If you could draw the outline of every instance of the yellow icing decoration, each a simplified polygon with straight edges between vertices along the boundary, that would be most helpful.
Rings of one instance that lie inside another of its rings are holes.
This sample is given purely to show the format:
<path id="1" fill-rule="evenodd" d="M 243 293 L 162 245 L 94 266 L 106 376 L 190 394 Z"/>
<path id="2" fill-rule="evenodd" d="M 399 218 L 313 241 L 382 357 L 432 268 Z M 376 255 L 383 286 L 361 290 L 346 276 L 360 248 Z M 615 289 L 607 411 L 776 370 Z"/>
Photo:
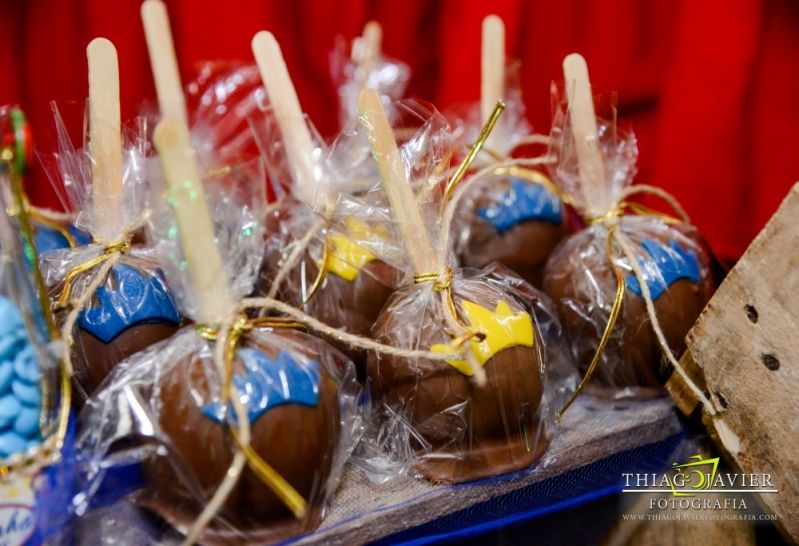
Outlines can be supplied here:
<path id="1" fill-rule="evenodd" d="M 347 236 L 335 233 L 329 235 L 327 241 L 329 253 L 326 262 L 326 270 L 350 282 L 354 281 L 362 268 L 368 263 L 377 258 L 367 249 L 353 241 L 362 240 L 372 241 L 380 237 L 380 230 L 374 230 L 366 224 L 354 218 L 348 218 L 346 222 Z"/>
<path id="2" fill-rule="evenodd" d="M 481 367 L 493 356 L 504 349 L 516 346 L 532 347 L 534 342 L 531 316 L 527 312 L 520 311 L 514 314 L 507 303 L 502 300 L 498 302 L 494 312 L 473 302 L 464 300 L 461 305 L 463 310 L 463 314 L 468 321 L 472 329 L 485 334 L 485 339 L 481 341 L 469 341 L 469 347 Z M 467 376 L 472 376 L 473 372 L 467 360 L 447 360 L 446 362 L 454 367 Z M 448 344 L 436 344 L 431 347 L 431 351 L 444 354 L 458 352 L 458 348 Z"/>

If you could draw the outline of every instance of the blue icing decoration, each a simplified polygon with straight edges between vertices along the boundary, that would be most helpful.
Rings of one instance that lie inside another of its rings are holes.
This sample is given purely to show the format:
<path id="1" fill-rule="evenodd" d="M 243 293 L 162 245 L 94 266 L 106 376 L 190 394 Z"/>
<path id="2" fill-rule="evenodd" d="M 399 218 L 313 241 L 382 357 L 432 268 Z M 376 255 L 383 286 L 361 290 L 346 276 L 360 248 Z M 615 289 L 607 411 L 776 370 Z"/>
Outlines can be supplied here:
<path id="1" fill-rule="evenodd" d="M 264 413 L 276 406 L 292 403 L 314 407 L 317 403 L 320 377 L 320 364 L 316 361 L 311 361 L 306 365 L 299 365 L 288 352 L 281 351 L 276 359 L 272 359 L 261 352 L 250 348 L 244 348 L 237 351 L 237 355 L 245 367 L 246 375 L 235 374 L 233 378 L 233 383 L 240 394 L 242 403 L 247 410 L 249 422 L 253 423 Z M 221 403 L 214 402 L 205 405 L 202 410 L 205 416 L 221 424 L 226 423 L 225 412 Z M 228 411 L 235 415 L 231 404 Z"/>
<path id="2" fill-rule="evenodd" d="M 54 250 L 70 248 L 69 242 L 60 231 L 41 224 L 36 226 L 34 238 L 34 243 L 39 254 Z M 73 237 L 78 246 L 83 246 L 91 243 L 91 237 L 86 233 L 70 225 L 67 229 Z"/>
<path id="3" fill-rule="evenodd" d="M 686 279 L 696 284 L 700 282 L 700 273 L 698 260 L 695 251 L 684 251 L 674 240 L 670 241 L 668 246 L 653 240 L 643 240 L 641 245 L 652 259 L 639 259 L 643 275 L 646 281 L 653 301 L 657 299 L 671 284 L 680 279 Z M 634 274 L 628 274 L 626 279 L 627 287 L 639 297 L 643 297 L 640 285 Z"/>
<path id="4" fill-rule="evenodd" d="M 0 457 L 7 457 L 18 452 L 24 451 L 27 448 L 25 439 L 13 431 L 8 431 L 0 434 Z"/>
<path id="5" fill-rule="evenodd" d="M 556 224 L 561 224 L 561 206 L 557 196 L 539 184 L 528 183 L 517 178 L 511 178 L 509 191 L 501 197 L 499 201 L 487 207 L 479 208 L 477 212 L 479 217 L 488 222 L 500 233 L 504 234 L 523 221 L 534 220 L 542 220 Z"/>
<path id="6" fill-rule="evenodd" d="M 98 288 L 96 294 L 100 304 L 81 313 L 78 320 L 79 326 L 105 343 L 109 343 L 124 330 L 136 324 L 147 323 L 161 323 L 178 324 L 182 319 L 159 271 L 145 280 L 144 275 L 132 266 L 117 263 L 112 270 L 117 284 L 116 290 L 109 291 L 104 285 Z"/>

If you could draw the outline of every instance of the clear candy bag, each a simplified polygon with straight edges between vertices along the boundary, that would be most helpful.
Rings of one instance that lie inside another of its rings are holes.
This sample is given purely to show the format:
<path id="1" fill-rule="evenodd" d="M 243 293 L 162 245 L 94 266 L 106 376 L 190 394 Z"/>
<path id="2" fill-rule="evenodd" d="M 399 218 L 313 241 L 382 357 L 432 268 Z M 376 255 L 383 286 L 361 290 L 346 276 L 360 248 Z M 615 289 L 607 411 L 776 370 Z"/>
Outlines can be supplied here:
<path id="1" fill-rule="evenodd" d="M 124 135 L 121 209 L 122 217 L 100 224 L 93 202 L 92 157 L 88 138 L 82 149 L 74 149 L 58 110 L 54 105 L 54 113 L 60 148 L 54 155 L 58 178 L 76 213 L 76 226 L 93 234 L 94 243 L 72 248 L 56 249 L 42 255 L 40 261 L 43 275 L 54 309 L 58 328 L 67 328 L 64 337 L 69 346 L 76 402 L 80 403 L 95 390 L 114 366 L 123 359 L 176 332 L 183 321 L 173 296 L 165 281 L 159 256 L 143 244 L 149 185 L 145 172 L 149 144 L 145 141 L 146 123 L 138 118 Z"/>
<path id="2" fill-rule="evenodd" d="M 333 82 L 338 91 L 339 105 L 339 118 L 342 128 L 349 125 L 358 118 L 358 96 L 365 87 L 377 90 L 385 98 L 384 102 L 389 109 L 392 103 L 403 98 L 411 75 L 409 66 L 398 60 L 387 57 L 381 53 L 375 61 L 366 63 L 357 61 L 363 53 L 363 37 L 358 37 L 349 44 L 342 38 L 336 41 L 336 46 L 330 54 L 330 66 Z"/>
<path id="3" fill-rule="evenodd" d="M 527 468 L 543 453 L 554 429 L 554 413 L 574 379 L 567 348 L 560 342 L 560 329 L 550 303 L 533 288 L 506 269 L 495 266 L 482 270 L 450 268 L 447 221 L 451 221 L 451 201 L 442 211 L 438 170 L 439 142 L 447 142 L 438 129 L 446 131 L 446 124 L 435 110 L 399 104 L 395 108 L 411 110 L 424 121 L 416 138 L 409 139 L 395 156 L 379 135 L 385 135 L 374 109 L 360 115 L 383 176 L 406 177 L 395 185 L 410 184 L 417 191 L 403 203 L 391 196 L 393 191 L 384 181 L 395 220 L 390 226 L 396 244 L 405 249 L 402 266 L 406 280 L 385 306 L 371 331 L 376 340 L 401 350 L 396 354 L 369 353 L 368 371 L 372 402 L 372 431 L 364 451 L 363 464 L 384 479 L 386 474 L 411 472 L 438 483 L 461 482 Z M 398 212 L 397 206 L 418 209 L 423 225 L 412 219 L 413 214 Z"/>
<path id="4" fill-rule="evenodd" d="M 671 371 L 661 360 L 662 351 L 645 305 L 644 294 L 627 253 L 619 241 L 624 239 L 646 281 L 659 324 L 670 351 L 679 356 L 685 349 L 684 338 L 714 291 L 709 255 L 698 232 L 682 219 L 661 214 L 629 200 L 636 192 L 663 194 L 646 186 L 631 186 L 638 151 L 634 137 L 618 130 L 614 124 L 598 119 L 598 141 L 604 163 L 604 185 L 590 185 L 581 178 L 568 111 L 559 111 L 553 127 L 551 153 L 558 155 L 550 173 L 562 191 L 570 196 L 579 213 L 587 220 L 588 226 L 570 237 L 554 252 L 546 268 L 543 287 L 557 304 L 563 325 L 571 340 L 573 354 L 583 373 L 587 372 L 593 359 L 599 357 L 589 390 L 602 396 L 621 397 L 648 397 L 664 393 L 662 386 Z M 626 285 L 623 294 L 617 294 L 618 279 Z M 615 307 L 620 313 L 614 325 L 610 319 Z M 598 354 L 597 347 L 604 338 L 608 345 Z"/>
<path id="5" fill-rule="evenodd" d="M 258 111 L 265 99 L 265 94 L 257 66 L 238 62 L 204 61 L 198 67 L 196 78 L 186 86 L 187 107 L 190 113 L 192 141 L 200 159 L 209 162 L 208 169 L 212 170 L 250 160 L 258 155 L 258 149 L 248 121 Z"/>
<path id="6" fill-rule="evenodd" d="M 77 445 L 84 458 L 84 490 L 95 490 L 114 468 L 138 463 L 145 482 L 129 498 L 201 544 L 268 544 L 315 528 L 323 515 L 360 428 L 356 402 L 358 391 L 353 365 L 333 347 L 279 319 L 249 319 L 237 305 L 238 313 L 227 331 L 222 324 L 195 324 L 119 364 L 81 412 Z M 237 301 L 251 291 L 260 267 L 264 233 L 264 178 L 237 171 L 239 176 L 212 177 L 204 182 L 206 202 L 214 220 L 215 246 L 219 249 L 231 297 Z M 155 199 L 150 223 L 159 254 L 166 257 L 165 273 L 186 316 L 198 322 L 203 296 L 194 289 L 179 241 L 177 224 L 168 206 L 176 206 L 167 190 L 158 188 L 153 195 L 168 192 L 166 199 Z M 88 508 L 91 497 L 75 497 L 73 509 L 79 513 Z M 231 377 L 229 394 L 219 362 L 222 352 Z"/>
<path id="7" fill-rule="evenodd" d="M 70 395 L 67 376 L 59 361 L 60 348 L 48 309 L 49 303 L 34 287 L 36 269 L 35 234 L 31 219 L 25 212 L 20 163 L 16 162 L 15 151 L 8 145 L 14 140 L 3 138 L 3 159 L 0 165 L 0 299 L 0 527 L 4 541 L 15 544 L 37 544 L 63 525 L 67 496 L 60 493 L 69 491 L 70 458 L 63 446 L 69 442 Z M 63 486 L 54 490 L 53 483 Z"/>

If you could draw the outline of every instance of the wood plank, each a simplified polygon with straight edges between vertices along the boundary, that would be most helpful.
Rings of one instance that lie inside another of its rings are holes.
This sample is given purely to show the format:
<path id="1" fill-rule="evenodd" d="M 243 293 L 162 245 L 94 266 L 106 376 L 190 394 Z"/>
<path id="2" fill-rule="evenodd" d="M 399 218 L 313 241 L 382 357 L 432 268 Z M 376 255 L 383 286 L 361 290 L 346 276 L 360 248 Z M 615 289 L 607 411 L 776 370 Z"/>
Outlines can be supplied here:
<path id="1" fill-rule="evenodd" d="M 778 516 L 777 526 L 790 541 L 799 542 L 799 337 L 797 333 L 799 318 L 799 185 L 796 184 L 773 217 L 726 278 L 688 335 L 687 341 L 691 356 L 701 370 L 709 393 L 718 413 L 711 418 L 705 410 L 704 421 L 718 446 L 732 464 L 745 473 L 769 473 L 779 493 L 758 495 L 762 504 Z"/>

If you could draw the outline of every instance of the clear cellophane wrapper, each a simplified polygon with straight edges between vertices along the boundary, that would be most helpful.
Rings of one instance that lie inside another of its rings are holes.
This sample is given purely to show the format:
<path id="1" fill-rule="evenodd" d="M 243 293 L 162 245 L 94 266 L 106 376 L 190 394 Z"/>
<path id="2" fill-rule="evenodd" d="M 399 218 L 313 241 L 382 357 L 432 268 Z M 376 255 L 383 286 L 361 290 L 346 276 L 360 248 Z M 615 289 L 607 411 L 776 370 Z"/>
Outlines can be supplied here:
<path id="1" fill-rule="evenodd" d="M 186 86 L 186 100 L 190 116 L 191 138 L 200 159 L 207 164 L 206 168 L 211 171 L 252 159 L 258 155 L 258 148 L 248 120 L 259 111 L 266 99 L 260 73 L 256 65 L 229 61 L 204 61 L 198 65 L 196 78 Z"/>
<path id="2" fill-rule="evenodd" d="M 123 167 L 119 217 L 112 222 L 98 220 L 93 201 L 93 182 L 91 143 L 87 134 L 83 147 L 75 149 L 70 139 L 58 109 L 53 106 L 59 147 L 51 159 L 51 178 L 57 182 L 76 214 L 76 225 L 93 235 L 94 243 L 76 247 L 50 250 L 40 257 L 42 274 L 55 311 L 56 326 L 60 329 L 65 326 L 77 302 L 82 302 L 72 329 L 63 336 L 69 344 L 75 399 L 79 404 L 88 397 L 120 360 L 176 332 L 183 320 L 165 280 L 160 257 L 144 243 L 149 187 L 146 164 L 151 150 L 145 140 L 147 122 L 140 117 L 123 130 Z M 110 260 L 116 261 L 108 270 Z"/>
<path id="3" fill-rule="evenodd" d="M 347 126 L 358 118 L 358 96 L 363 89 L 368 88 L 377 90 L 383 98 L 391 116 L 391 103 L 403 98 L 411 75 L 409 65 L 381 54 L 373 63 L 366 65 L 355 60 L 358 55 L 357 50 L 359 37 L 349 44 L 342 38 L 337 41 L 336 46 L 330 54 L 330 66 L 333 82 L 338 91 L 339 105 L 339 118 L 342 128 Z"/>
<path id="4" fill-rule="evenodd" d="M 32 473 L 46 463 L 43 445 L 46 439 L 50 445 L 58 431 L 60 418 L 65 416 L 59 414 L 61 400 L 59 366 L 56 347 L 32 282 L 30 271 L 24 258 L 25 248 L 29 248 L 20 230 L 18 218 L 7 216 L 5 211 L 17 209 L 16 205 L 5 200 L 12 193 L 3 191 L 0 196 L 3 211 L 0 215 L 0 465 L 9 466 L 15 471 Z M 2 185 L 8 184 L 7 175 L 2 173 Z"/>
<path id="5" fill-rule="evenodd" d="M 308 503 L 305 517 L 297 519 L 252 469 L 246 466 L 230 494 L 199 539 L 202 544 L 267 544 L 314 529 L 322 518 L 359 431 L 356 407 L 357 387 L 353 366 L 342 354 L 318 338 L 292 329 L 256 329 L 240 340 L 232 380 L 249 414 L 251 435 L 250 446 Z M 130 498 L 169 522 L 184 534 L 211 499 L 233 461 L 236 446 L 227 423 L 219 422 L 223 381 L 213 360 L 214 345 L 188 326 L 175 336 L 120 364 L 104 388 L 89 401 L 81 415 L 77 446 L 82 454 L 87 490 L 103 479 L 108 467 L 139 463 L 145 484 Z"/>
<path id="6" fill-rule="evenodd" d="M 463 361 L 458 370 L 448 362 L 399 358 L 378 354 L 370 354 L 369 369 L 374 423 L 361 462 L 379 479 L 406 473 L 417 474 L 438 483 L 461 482 L 528 468 L 542 455 L 555 430 L 554 416 L 574 383 L 574 372 L 558 321 L 548 300 L 511 272 L 496 266 L 481 270 L 455 270 L 452 279 L 452 298 L 460 314 L 471 321 L 496 320 L 488 335 L 490 339 L 518 343 L 495 352 L 483 365 L 488 384 L 479 387 L 464 371 L 469 369 Z M 373 335 L 377 341 L 409 350 L 427 350 L 450 343 L 440 294 L 428 283 L 408 285 L 396 292 L 373 328 Z"/>
<path id="7" fill-rule="evenodd" d="M 636 259 L 648 287 L 658 321 L 670 351 L 679 357 L 685 348 L 684 338 L 714 290 L 709 250 L 694 226 L 640 205 L 624 196 L 635 175 L 638 150 L 634 136 L 618 129 L 615 123 L 598 118 L 598 145 L 604 160 L 604 184 L 589 185 L 580 175 L 569 113 L 560 109 L 555 115 L 550 153 L 557 158 L 549 171 L 560 189 L 571 198 L 573 205 L 589 225 L 567 239 L 555 250 L 546 267 L 543 288 L 556 302 L 564 328 L 570 337 L 573 354 L 583 374 L 587 371 L 605 331 L 616 301 L 617 271 L 611 264 L 608 252 L 625 283 L 618 319 L 607 337 L 608 344 L 601 353 L 588 390 L 603 397 L 649 397 L 664 393 L 662 386 L 672 370 L 663 359 L 662 348 L 656 337 L 640 285 L 629 260 L 618 242 L 619 235 L 626 241 Z M 609 235 L 611 229 L 618 233 Z"/>
<path id="8" fill-rule="evenodd" d="M 0 176 L 4 191 L 0 192 L 0 322 L 0 468 L 0 526 L 3 530 L 3 538 L 15 544 L 35 544 L 60 530 L 68 518 L 66 514 L 74 476 L 70 429 L 68 428 L 70 395 L 59 360 L 60 345 L 48 323 L 42 302 L 38 299 L 31 270 L 35 257 L 28 237 L 22 227 L 16 190 L 11 187 L 9 174 L 5 170 Z M 6 211 L 16 211 L 11 217 Z"/>
<path id="9" fill-rule="evenodd" d="M 543 175 L 547 167 L 546 147 L 538 146 L 533 149 L 541 152 L 539 164 L 520 169 L 527 174 L 508 174 L 508 168 L 499 165 L 512 157 L 528 157 L 515 152 L 519 150 L 530 151 L 530 146 L 521 146 L 531 134 L 531 128 L 526 119 L 518 78 L 519 62 L 512 62 L 507 65 L 504 102 L 506 107 L 485 144 L 485 151 L 477 156 L 474 166 L 485 174 L 469 181 L 469 189 L 462 195 L 454 221 L 455 227 L 454 250 L 460 264 L 465 267 L 483 267 L 495 261 L 502 263 L 534 285 L 540 287 L 544 267 L 550 254 L 567 232 L 566 219 L 560 199 Z M 456 109 L 448 115 L 455 120 L 454 134 L 460 147 L 465 150 L 477 140 L 482 125 L 480 103 L 460 111 Z M 543 143 L 547 137 L 541 134 L 536 143 Z"/>
<path id="10" fill-rule="evenodd" d="M 249 431 L 249 449 L 271 468 L 306 504 L 305 516 L 297 518 L 255 469 L 254 458 L 248 454 L 241 472 L 197 539 L 201 544 L 265 544 L 313 529 L 320 520 L 360 428 L 356 402 L 358 388 L 352 363 L 326 342 L 283 322 L 277 326 L 252 324 L 233 346 L 231 365 L 231 400 L 237 400 L 244 413 L 237 413 L 234 402 L 225 403 L 224 374 L 219 362 L 220 345 L 228 347 L 232 337 L 221 338 L 216 325 L 195 324 L 120 363 L 81 411 L 77 447 L 82 455 L 82 489 L 94 492 L 114 469 L 138 465 L 144 483 L 128 498 L 166 521 L 181 533 L 188 533 L 214 498 L 237 457 L 237 442 L 243 441 L 238 415 L 246 415 Z M 221 255 L 230 294 L 236 302 L 251 292 L 260 268 L 264 234 L 264 178 L 258 162 L 248 174 L 242 166 L 223 177 L 214 176 L 204 182 L 206 201 L 214 221 L 215 243 Z M 176 207 L 167 194 L 151 203 L 150 227 L 158 254 L 164 257 L 164 271 L 184 315 L 194 322 L 200 317 L 201 297 L 192 286 L 170 205 Z M 75 496 L 73 509 L 80 514 L 90 506 L 91 496 Z M 155 195 L 166 191 L 157 172 L 151 173 Z"/>
<path id="11" fill-rule="evenodd" d="M 531 286 L 498 264 L 481 270 L 454 268 L 441 213 L 443 170 L 451 143 L 448 127 L 442 116 L 428 105 L 413 101 L 401 101 L 393 106 L 403 124 L 392 127 L 399 138 L 399 157 L 416 196 L 439 271 L 413 271 L 400 220 L 386 207 L 386 198 L 374 199 L 366 207 L 360 194 L 341 195 L 335 225 L 343 226 L 360 212 L 366 221 L 379 219 L 382 239 L 363 242 L 373 253 L 405 273 L 401 287 L 392 295 L 370 331 L 375 340 L 401 350 L 396 354 L 370 352 L 367 368 L 371 401 L 370 432 L 357 459 L 377 481 L 408 473 L 443 483 L 461 482 L 528 468 L 543 453 L 554 430 L 554 415 L 576 376 L 551 303 Z M 438 354 L 463 354 L 462 358 L 443 361 L 401 352 L 430 350 Z M 475 380 L 471 357 L 485 374 L 485 385 Z M 367 193 L 378 193 L 382 187 L 379 183 Z M 484 337 L 463 336 L 464 330 Z"/>
<path id="12" fill-rule="evenodd" d="M 397 270 L 364 246 L 364 241 L 375 239 L 373 228 L 380 220 L 360 210 L 341 231 L 336 220 L 346 213 L 339 209 L 338 195 L 342 191 L 353 191 L 361 195 L 373 185 L 378 175 L 372 164 L 368 147 L 342 136 L 331 146 L 325 146 L 313 127 L 308 125 L 315 144 L 318 180 L 314 180 L 311 186 L 325 189 L 326 197 L 319 197 L 323 190 L 313 192 L 316 203 L 301 200 L 294 191 L 298 184 L 304 183 L 290 169 L 279 129 L 271 109 L 266 107 L 258 118 L 251 121 L 264 157 L 277 200 L 270 208 L 266 222 L 264 259 L 256 289 L 257 295 L 272 295 L 298 308 L 329 325 L 360 336 L 368 336 L 374 320 L 396 285 Z M 365 350 L 331 339 L 336 346 L 350 356 L 361 371 L 365 362 Z"/>

